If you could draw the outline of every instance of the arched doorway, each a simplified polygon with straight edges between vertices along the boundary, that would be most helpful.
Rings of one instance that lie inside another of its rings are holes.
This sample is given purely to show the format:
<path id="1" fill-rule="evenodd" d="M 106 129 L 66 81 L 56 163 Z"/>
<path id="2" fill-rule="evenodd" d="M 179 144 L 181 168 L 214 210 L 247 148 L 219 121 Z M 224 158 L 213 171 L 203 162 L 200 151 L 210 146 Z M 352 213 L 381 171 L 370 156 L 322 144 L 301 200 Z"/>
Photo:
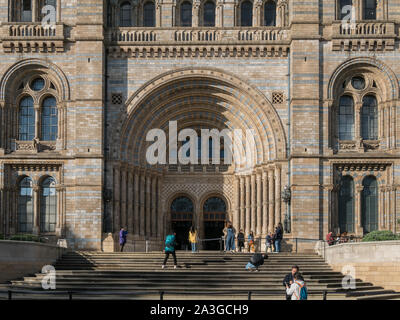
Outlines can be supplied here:
<path id="1" fill-rule="evenodd" d="M 171 211 L 171 227 L 176 233 L 177 250 L 183 250 L 187 249 L 189 245 L 188 240 L 188 233 L 191 226 L 193 222 L 193 202 L 189 198 L 184 196 L 181 196 L 174 199 L 170 207 Z"/>
<path id="2" fill-rule="evenodd" d="M 363 181 L 362 202 L 362 224 L 364 233 L 368 233 L 372 231 L 378 230 L 378 191 L 377 182 L 375 176 L 367 176 Z"/>
<path id="3" fill-rule="evenodd" d="M 225 201 L 218 197 L 209 197 L 205 202 L 203 206 L 204 235 L 205 239 L 213 239 L 220 238 L 223 234 L 223 230 L 225 225 L 226 217 L 226 206 Z M 220 250 L 220 241 L 205 241 L 204 249 L 209 250 Z"/>

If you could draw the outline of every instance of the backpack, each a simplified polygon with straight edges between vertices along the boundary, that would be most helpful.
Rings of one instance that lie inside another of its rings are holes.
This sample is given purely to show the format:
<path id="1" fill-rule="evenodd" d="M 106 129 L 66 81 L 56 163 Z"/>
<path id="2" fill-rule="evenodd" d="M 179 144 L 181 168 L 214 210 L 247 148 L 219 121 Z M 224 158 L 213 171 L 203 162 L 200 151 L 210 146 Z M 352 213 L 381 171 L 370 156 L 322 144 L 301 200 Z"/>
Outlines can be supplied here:
<path id="1" fill-rule="evenodd" d="M 307 300 L 308 296 L 308 292 L 306 287 L 305 284 L 301 285 L 297 282 L 296 282 L 300 287 L 300 299 L 298 300 Z"/>
<path id="2" fill-rule="evenodd" d="M 173 235 L 168 235 L 166 238 L 165 242 L 166 248 L 169 251 L 174 251 L 175 241 L 175 236 Z"/>

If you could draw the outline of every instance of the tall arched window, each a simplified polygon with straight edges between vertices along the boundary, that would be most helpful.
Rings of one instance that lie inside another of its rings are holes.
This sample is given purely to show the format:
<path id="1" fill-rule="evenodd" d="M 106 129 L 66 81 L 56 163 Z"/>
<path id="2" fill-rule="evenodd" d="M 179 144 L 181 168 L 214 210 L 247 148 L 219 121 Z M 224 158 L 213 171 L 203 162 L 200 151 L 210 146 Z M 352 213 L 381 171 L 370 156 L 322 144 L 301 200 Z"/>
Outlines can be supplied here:
<path id="1" fill-rule="evenodd" d="M 51 177 L 47 177 L 42 183 L 41 187 L 40 208 L 40 232 L 55 232 L 57 216 L 57 197 L 55 185 L 56 185 L 55 180 Z"/>
<path id="2" fill-rule="evenodd" d="M 132 26 L 132 7 L 130 3 L 129 2 L 125 2 L 121 4 L 120 9 L 120 26 L 123 27 L 127 27 Z"/>
<path id="3" fill-rule="evenodd" d="M 184 196 L 180 196 L 173 200 L 170 208 L 171 212 L 171 227 L 176 233 L 176 237 L 177 245 L 179 249 L 186 249 L 189 245 L 187 236 L 190 228 L 193 222 L 193 215 L 194 209 L 193 202 L 189 198 Z"/>
<path id="4" fill-rule="evenodd" d="M 342 20 L 350 14 L 351 17 L 351 9 L 353 5 L 353 1 L 351 0 L 339 0 L 339 7 L 338 17 L 341 21 Z"/>
<path id="5" fill-rule="evenodd" d="M 276 24 L 276 5 L 275 1 L 270 0 L 266 2 L 264 6 L 264 25 L 267 26 L 275 26 Z"/>
<path id="6" fill-rule="evenodd" d="M 42 106 L 41 115 L 41 140 L 46 141 L 56 141 L 58 134 L 58 114 L 56 100 L 54 97 L 49 97 L 44 99 Z"/>
<path id="7" fill-rule="evenodd" d="M 180 22 L 181 26 L 187 27 L 191 27 L 192 25 L 192 4 L 188 1 L 186 1 L 182 3 L 180 7 Z"/>
<path id="8" fill-rule="evenodd" d="M 351 176 L 344 176 L 341 181 L 341 185 L 339 193 L 339 203 L 338 208 L 340 233 L 347 232 L 354 232 L 354 182 Z"/>
<path id="9" fill-rule="evenodd" d="M 19 138 L 18 139 L 22 141 L 29 141 L 35 139 L 35 115 L 33 98 L 29 96 L 23 98 L 20 103 L 19 110 L 19 130 L 18 134 Z"/>
<path id="10" fill-rule="evenodd" d="M 150 1 L 146 2 L 143 8 L 143 26 L 148 27 L 154 27 L 155 25 L 155 7 L 154 2 Z"/>
<path id="11" fill-rule="evenodd" d="M 32 0 L 24 0 L 22 1 L 21 20 L 23 22 L 32 22 Z"/>
<path id="12" fill-rule="evenodd" d="M 34 216 L 34 204 L 33 197 L 32 180 L 28 177 L 26 177 L 21 180 L 19 184 L 18 203 L 18 232 L 25 233 L 32 233 L 33 229 L 34 221 L 33 222 Z"/>
<path id="13" fill-rule="evenodd" d="M 338 117 L 339 135 L 339 140 L 354 140 L 354 102 L 352 97 L 348 96 L 341 96 L 339 103 Z"/>
<path id="14" fill-rule="evenodd" d="M 240 22 L 241 26 L 252 26 L 253 14 L 253 6 L 252 2 L 246 0 L 241 3 L 240 12 L 241 13 Z"/>
<path id="15" fill-rule="evenodd" d="M 375 176 L 367 176 L 363 181 L 362 202 L 362 224 L 364 233 L 368 233 L 373 231 L 378 230 L 378 188 L 376 178 Z"/>
<path id="16" fill-rule="evenodd" d="M 204 4 L 203 11 L 203 25 L 206 26 L 212 27 L 215 26 L 215 5 L 213 1 L 208 1 Z"/>
<path id="17" fill-rule="evenodd" d="M 371 95 L 368 95 L 363 98 L 363 103 L 361 111 L 361 135 L 364 140 L 378 140 L 378 110 L 377 101 L 375 97 Z"/>
<path id="18" fill-rule="evenodd" d="M 375 0 L 364 0 L 363 3 L 363 18 L 366 20 L 376 20 L 377 6 L 377 1 Z"/>

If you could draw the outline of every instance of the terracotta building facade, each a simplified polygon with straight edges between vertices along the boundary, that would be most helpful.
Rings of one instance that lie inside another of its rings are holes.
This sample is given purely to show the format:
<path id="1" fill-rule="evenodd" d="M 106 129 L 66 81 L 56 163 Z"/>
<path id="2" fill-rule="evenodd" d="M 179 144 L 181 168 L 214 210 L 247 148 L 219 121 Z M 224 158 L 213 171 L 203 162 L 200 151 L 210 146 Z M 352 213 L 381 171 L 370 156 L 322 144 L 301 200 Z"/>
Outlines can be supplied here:
<path id="1" fill-rule="evenodd" d="M 306 239 L 323 239 L 329 231 L 357 236 L 376 230 L 400 231 L 400 103 L 399 99 L 400 53 L 399 46 L 400 0 L 314 0 L 48 0 L 0 0 L 0 233 L 7 236 L 22 233 L 37 234 L 53 241 L 65 238 L 70 248 L 111 251 L 116 250 L 120 227 L 126 227 L 128 234 L 127 250 L 161 249 L 163 240 L 172 229 L 177 230 L 180 248 L 185 248 L 188 228 L 192 225 L 197 228 L 201 239 L 219 238 L 227 220 L 237 229 L 262 239 L 280 223 L 284 226 L 286 246 L 292 246 L 296 237 L 298 243 L 308 243 Z M 146 154 L 150 144 L 146 137 L 151 129 L 161 129 L 171 136 L 170 121 L 176 122 L 178 131 L 185 129 L 252 130 L 255 144 L 254 165 L 244 170 L 234 163 L 227 163 L 223 146 L 219 151 L 219 164 L 149 163 Z M 204 242 L 203 249 L 217 249 L 217 244 Z"/>

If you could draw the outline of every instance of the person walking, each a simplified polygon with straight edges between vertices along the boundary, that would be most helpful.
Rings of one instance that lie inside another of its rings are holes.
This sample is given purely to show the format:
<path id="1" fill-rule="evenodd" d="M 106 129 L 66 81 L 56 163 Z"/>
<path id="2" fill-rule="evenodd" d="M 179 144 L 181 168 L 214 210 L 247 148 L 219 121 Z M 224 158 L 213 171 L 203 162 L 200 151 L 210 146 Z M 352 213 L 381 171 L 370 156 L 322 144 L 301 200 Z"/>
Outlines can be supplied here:
<path id="1" fill-rule="evenodd" d="M 126 231 L 124 227 L 123 227 L 120 229 L 119 236 L 120 252 L 123 252 L 124 247 L 126 243 L 126 240 L 128 232 Z"/>
<path id="2" fill-rule="evenodd" d="M 251 258 L 245 268 L 249 271 L 254 271 L 258 272 L 259 270 L 258 271 L 259 266 L 263 265 L 265 260 L 269 257 L 268 256 L 267 254 L 255 253 Z"/>
<path id="3" fill-rule="evenodd" d="M 227 226 L 226 244 L 226 251 L 229 252 L 229 251 L 233 253 L 235 249 L 235 233 L 233 227 L 231 223 L 230 222 Z"/>
<path id="4" fill-rule="evenodd" d="M 283 282 L 283 286 L 287 288 L 288 286 L 290 287 L 295 280 L 294 275 L 299 272 L 299 268 L 297 265 L 293 265 L 295 266 L 292 266 L 291 273 L 288 274 L 284 277 Z M 286 300 L 291 300 L 291 295 L 288 295 L 286 292 Z"/>
<path id="5" fill-rule="evenodd" d="M 192 253 L 196 253 L 197 251 L 197 233 L 196 229 L 192 226 L 190 229 L 189 234 L 189 241 L 191 245 L 192 251 Z"/>
<path id="6" fill-rule="evenodd" d="M 254 235 L 253 231 L 250 231 L 250 234 L 248 236 L 248 251 L 251 252 L 255 252 L 254 239 Z"/>
<path id="7" fill-rule="evenodd" d="M 294 280 L 290 287 L 287 283 L 286 286 L 286 292 L 287 296 L 291 296 L 291 300 L 307 300 L 308 292 L 307 294 L 307 289 L 303 278 L 300 273 L 296 272 L 293 276 Z"/>
<path id="8" fill-rule="evenodd" d="M 275 240 L 275 252 L 278 253 L 280 252 L 281 246 L 281 242 L 283 238 L 283 230 L 282 225 L 280 222 L 276 228 L 275 235 L 276 235 Z"/>
<path id="9" fill-rule="evenodd" d="M 176 234 L 173 230 L 172 234 L 171 234 L 166 237 L 165 244 L 165 256 L 164 261 L 162 267 L 162 269 L 165 269 L 167 261 L 168 261 L 170 254 L 172 254 L 174 261 L 174 269 L 177 269 L 177 261 L 175 249 L 176 245 Z"/>
<path id="10" fill-rule="evenodd" d="M 240 229 L 237 237 L 238 247 L 239 252 L 243 252 L 242 251 L 244 248 L 245 236 L 242 229 Z"/>

